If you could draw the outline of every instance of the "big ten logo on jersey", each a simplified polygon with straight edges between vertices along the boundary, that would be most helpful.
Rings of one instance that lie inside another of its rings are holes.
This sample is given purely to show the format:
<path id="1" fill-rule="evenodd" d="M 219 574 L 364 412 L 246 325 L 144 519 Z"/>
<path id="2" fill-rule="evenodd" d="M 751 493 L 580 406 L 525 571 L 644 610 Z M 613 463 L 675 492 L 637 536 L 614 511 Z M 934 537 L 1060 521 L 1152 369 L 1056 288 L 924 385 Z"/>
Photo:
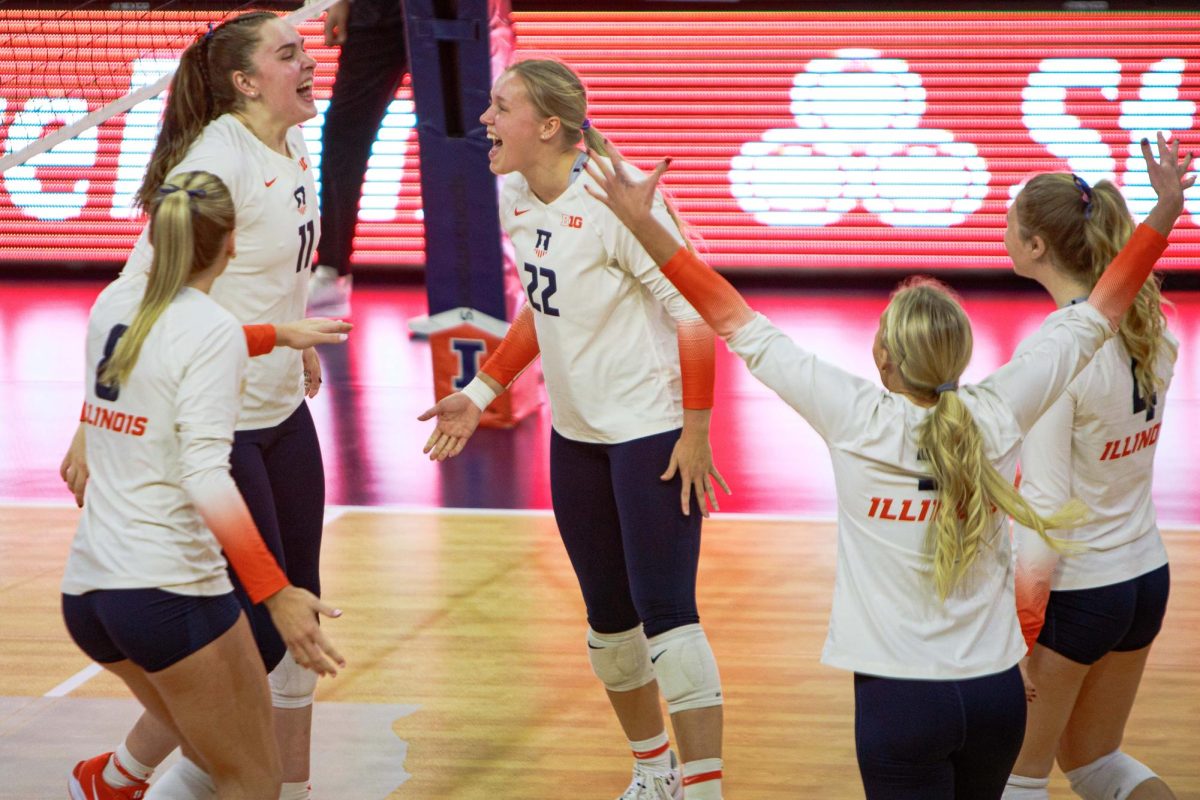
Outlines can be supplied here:
<path id="1" fill-rule="evenodd" d="M 583 217 L 575 215 L 562 214 L 560 224 L 563 227 L 577 229 L 581 229 L 583 226 Z"/>
<path id="2" fill-rule="evenodd" d="M 449 341 L 452 352 L 458 356 L 458 369 L 451 379 L 452 386 L 456 390 L 461 390 L 475 378 L 481 366 L 483 357 L 487 354 L 487 343 L 480 339 L 451 337 Z"/>
<path id="3" fill-rule="evenodd" d="M 535 241 L 534 250 L 535 254 L 540 258 L 544 258 L 550 246 L 551 232 L 537 228 L 537 236 Z"/>
<path id="4" fill-rule="evenodd" d="M 297 205 L 297 210 L 299 214 L 303 214 L 307 212 L 306 191 L 305 187 L 301 185 L 294 190 L 293 195 Z"/>

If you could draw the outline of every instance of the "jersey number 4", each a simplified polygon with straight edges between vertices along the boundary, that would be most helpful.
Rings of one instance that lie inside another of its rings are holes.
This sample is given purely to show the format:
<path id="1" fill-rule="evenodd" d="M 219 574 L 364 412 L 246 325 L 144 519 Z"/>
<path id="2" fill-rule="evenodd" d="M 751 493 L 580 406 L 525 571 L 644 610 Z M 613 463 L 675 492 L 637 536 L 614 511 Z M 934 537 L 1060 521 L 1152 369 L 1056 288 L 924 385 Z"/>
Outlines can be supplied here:
<path id="1" fill-rule="evenodd" d="M 1143 412 L 1146 414 L 1145 418 L 1147 422 L 1152 421 L 1155 416 L 1155 412 L 1158 398 L 1156 392 L 1152 393 L 1148 398 L 1142 396 L 1139 390 L 1137 375 L 1136 371 L 1137 363 L 1135 359 L 1131 359 L 1131 371 L 1133 375 L 1133 413 L 1136 414 Z"/>
<path id="2" fill-rule="evenodd" d="M 531 306 L 537 311 L 552 316 L 560 316 L 560 310 L 550 304 L 551 298 L 556 292 L 556 276 L 553 270 L 541 267 L 525 262 L 524 270 L 530 275 L 530 279 L 526 286 L 527 293 Z M 547 281 L 540 291 L 540 303 L 539 300 L 539 276 Z"/>
<path id="3" fill-rule="evenodd" d="M 104 349 L 102 358 L 97 366 L 94 390 L 98 398 L 111 402 L 118 400 L 120 388 L 118 384 L 105 384 L 101 382 L 101 376 L 111 357 L 121 337 L 127 330 L 129 326 L 122 324 L 116 324 L 110 331 Z"/>

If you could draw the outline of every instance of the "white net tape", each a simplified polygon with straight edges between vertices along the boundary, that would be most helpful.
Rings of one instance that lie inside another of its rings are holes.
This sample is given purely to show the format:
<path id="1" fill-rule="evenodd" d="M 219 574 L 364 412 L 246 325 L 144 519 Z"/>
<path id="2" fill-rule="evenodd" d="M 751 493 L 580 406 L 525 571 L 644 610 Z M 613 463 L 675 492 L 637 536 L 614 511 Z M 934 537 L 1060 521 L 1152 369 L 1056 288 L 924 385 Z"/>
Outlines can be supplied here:
<path id="1" fill-rule="evenodd" d="M 17 150 L 0 157 L 0 175 L 13 166 L 17 166 L 42 153 L 117 115 L 128 111 L 139 103 L 157 96 L 168 87 L 175 70 L 171 68 L 156 81 L 133 91 Z M 288 22 L 295 25 L 318 16 L 340 0 L 315 0 L 286 16 Z"/>

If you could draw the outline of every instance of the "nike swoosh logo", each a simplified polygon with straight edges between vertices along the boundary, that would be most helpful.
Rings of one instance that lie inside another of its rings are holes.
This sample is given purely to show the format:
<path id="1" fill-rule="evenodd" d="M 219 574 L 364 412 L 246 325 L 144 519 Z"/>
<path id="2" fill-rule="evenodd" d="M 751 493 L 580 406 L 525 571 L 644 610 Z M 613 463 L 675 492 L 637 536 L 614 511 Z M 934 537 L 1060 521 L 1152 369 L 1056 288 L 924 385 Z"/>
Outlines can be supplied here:
<path id="1" fill-rule="evenodd" d="M 532 209 L 525 209 L 523 210 L 514 210 L 514 214 L 515 216 L 519 216 L 526 213 Z"/>
<path id="2" fill-rule="evenodd" d="M 264 181 L 266 187 L 270 187 L 277 181 L 277 177 L 268 181 Z"/>
<path id="3" fill-rule="evenodd" d="M 650 657 L 651 662 L 654 663 L 667 651 L 663 650 L 658 653 Z"/>
<path id="4" fill-rule="evenodd" d="M 596 646 L 594 645 L 589 641 L 587 645 L 589 649 L 604 649 L 606 648 Z"/>

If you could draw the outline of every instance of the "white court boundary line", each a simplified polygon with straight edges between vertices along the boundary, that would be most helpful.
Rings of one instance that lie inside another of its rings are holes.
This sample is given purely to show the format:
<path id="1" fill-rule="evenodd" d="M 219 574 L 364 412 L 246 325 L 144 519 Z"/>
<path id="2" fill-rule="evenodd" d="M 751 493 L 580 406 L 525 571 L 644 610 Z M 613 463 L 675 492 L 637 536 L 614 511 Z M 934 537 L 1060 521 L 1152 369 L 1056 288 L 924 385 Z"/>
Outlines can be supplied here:
<path id="1" fill-rule="evenodd" d="M 49 698 L 64 697 L 103 671 L 103 667 L 94 662 L 65 681 L 46 692 L 43 696 Z"/>
<path id="2" fill-rule="evenodd" d="M 338 520 L 348 513 L 375 514 L 469 516 L 486 516 L 542 518 L 552 518 L 553 512 L 549 509 L 502 509 L 445 507 L 415 504 L 384 504 L 380 505 L 326 505 L 324 523 L 329 524 Z M 792 523 L 837 523 L 837 515 L 811 514 L 791 514 L 772 512 L 726 512 L 720 511 L 709 517 L 709 521 L 750 521 Z M 23 501 L 0 498 L 0 508 L 61 509 L 78 509 L 71 501 Z M 1191 534 L 1196 532 L 1200 524 L 1173 521 L 1159 522 L 1159 529 L 1161 533 L 1182 534 Z"/>
<path id="3" fill-rule="evenodd" d="M 130 93 L 39 139 L 16 152 L 0 157 L 0 175 L 13 166 L 17 166 L 117 114 L 126 112 L 139 103 L 154 97 L 166 89 L 175 73 L 174 68 L 155 82 Z M 301 8 L 284 17 L 287 22 L 296 25 L 320 14 L 339 0 L 317 0 L 311 4 Z"/>

